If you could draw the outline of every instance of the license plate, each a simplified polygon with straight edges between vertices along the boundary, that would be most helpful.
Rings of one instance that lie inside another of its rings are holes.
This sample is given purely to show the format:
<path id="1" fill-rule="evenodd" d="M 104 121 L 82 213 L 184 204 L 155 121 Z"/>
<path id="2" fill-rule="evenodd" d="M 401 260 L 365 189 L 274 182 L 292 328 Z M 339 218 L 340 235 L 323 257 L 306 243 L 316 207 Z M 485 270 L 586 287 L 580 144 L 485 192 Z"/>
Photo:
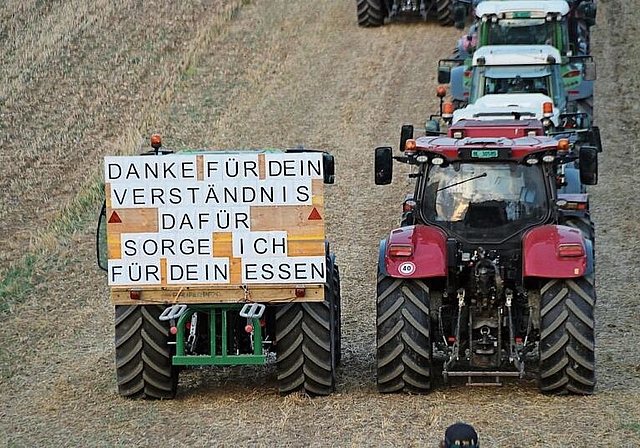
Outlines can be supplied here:
<path id="1" fill-rule="evenodd" d="M 497 158 L 498 156 L 498 150 L 472 150 L 471 153 L 471 157 L 474 158 Z"/>

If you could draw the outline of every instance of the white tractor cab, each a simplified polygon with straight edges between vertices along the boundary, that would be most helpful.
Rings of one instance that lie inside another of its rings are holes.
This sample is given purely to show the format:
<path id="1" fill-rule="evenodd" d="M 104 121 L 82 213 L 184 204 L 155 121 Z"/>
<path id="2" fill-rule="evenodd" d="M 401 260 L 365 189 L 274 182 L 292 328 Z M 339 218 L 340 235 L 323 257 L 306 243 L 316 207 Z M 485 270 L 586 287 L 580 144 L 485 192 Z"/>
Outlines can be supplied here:
<path id="1" fill-rule="evenodd" d="M 521 46 L 501 45 L 481 47 L 474 54 L 470 72 L 471 86 L 467 100 L 468 105 L 453 111 L 452 115 L 444 114 L 443 118 L 454 123 L 462 119 L 533 118 L 541 120 L 546 129 L 551 131 L 561 126 L 560 115 L 566 112 L 568 99 L 560 71 L 560 52 L 550 45 L 525 45 Z M 455 101 L 462 95 L 462 78 L 451 79 L 451 95 Z M 465 102 L 458 102 L 460 107 Z"/>
<path id="2" fill-rule="evenodd" d="M 588 55 L 588 35 L 578 35 L 574 37 L 570 32 L 571 8 L 565 0 L 543 0 L 539 1 L 523 0 L 487 0 L 479 3 L 475 9 L 475 23 L 469 28 L 469 33 L 460 40 L 458 49 L 462 58 L 470 57 L 474 49 L 489 45 L 516 45 L 547 44 L 556 47 L 563 56 L 582 55 Z"/>
<path id="3" fill-rule="evenodd" d="M 457 101 L 466 101 L 464 96 L 470 88 L 469 77 L 464 76 L 469 71 L 471 63 L 470 59 L 473 52 L 488 45 L 550 45 L 558 49 L 562 57 L 558 59 L 563 82 L 567 91 L 569 100 L 583 101 L 592 106 L 593 84 L 595 77 L 595 64 L 589 53 L 589 24 L 595 23 L 595 3 L 590 0 L 579 0 L 569 3 L 564 0 L 543 0 L 534 2 L 530 0 L 487 0 L 479 3 L 475 8 L 476 20 L 467 34 L 460 39 L 453 58 L 440 60 L 440 66 L 448 66 L 452 73 L 452 79 L 462 77 L 462 90 Z"/>

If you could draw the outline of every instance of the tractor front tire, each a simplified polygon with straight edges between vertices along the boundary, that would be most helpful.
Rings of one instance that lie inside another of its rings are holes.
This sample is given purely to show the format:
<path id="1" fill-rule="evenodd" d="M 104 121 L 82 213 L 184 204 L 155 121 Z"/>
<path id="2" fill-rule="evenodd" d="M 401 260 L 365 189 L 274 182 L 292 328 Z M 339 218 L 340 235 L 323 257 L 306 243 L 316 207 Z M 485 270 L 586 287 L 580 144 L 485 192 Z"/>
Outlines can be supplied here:
<path id="1" fill-rule="evenodd" d="M 339 327 L 338 323 L 339 315 L 336 305 L 337 298 L 335 287 L 335 273 L 333 268 L 327 275 L 327 283 L 325 287 L 325 300 L 321 302 L 295 302 L 284 305 L 276 312 L 277 375 L 279 390 L 282 395 L 297 391 L 303 391 L 312 395 L 322 396 L 334 393 L 336 367 L 339 357 L 336 353 L 339 348 Z"/>
<path id="2" fill-rule="evenodd" d="M 378 27 L 383 25 L 386 14 L 385 5 L 383 4 L 383 0 L 356 0 L 357 10 L 358 25 L 364 27 Z"/>
<path id="3" fill-rule="evenodd" d="M 432 357 L 429 292 L 428 284 L 420 280 L 405 280 L 385 276 L 379 273 L 377 284 L 377 383 L 379 392 L 388 393 L 401 391 L 423 393 L 431 390 L 432 364 Z"/>
<path id="4" fill-rule="evenodd" d="M 170 339 L 169 322 L 162 322 L 158 318 L 165 308 L 159 305 L 131 306 L 117 305 L 115 309 L 115 335 L 116 369 L 118 391 L 120 395 L 135 398 L 164 399 L 172 399 L 176 395 L 178 380 L 178 368 L 172 365 L 172 353 L 169 345 Z"/>
<path id="5" fill-rule="evenodd" d="M 593 394 L 596 382 L 595 365 L 595 328 L 594 311 L 596 299 L 593 276 L 570 279 L 555 279 L 547 282 L 540 290 L 541 298 L 540 372 L 539 380 L 541 392 L 551 394 L 579 394 L 586 395 Z"/>

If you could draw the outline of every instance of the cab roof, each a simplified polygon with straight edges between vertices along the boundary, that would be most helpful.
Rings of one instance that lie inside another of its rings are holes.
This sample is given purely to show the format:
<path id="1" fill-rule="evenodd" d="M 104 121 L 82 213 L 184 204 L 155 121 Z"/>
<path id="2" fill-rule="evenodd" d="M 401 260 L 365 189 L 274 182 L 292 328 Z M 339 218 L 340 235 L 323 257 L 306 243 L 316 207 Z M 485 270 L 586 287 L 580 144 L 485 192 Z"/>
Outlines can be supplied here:
<path id="1" fill-rule="evenodd" d="M 559 51 L 551 45 L 488 45 L 480 48 L 475 51 L 473 55 L 473 66 L 495 66 L 499 65 L 503 66 L 526 65 L 547 65 L 561 62 L 561 56 Z"/>
<path id="2" fill-rule="evenodd" d="M 521 0 L 508 0 L 504 1 L 498 0 L 487 0 L 479 3 L 476 7 L 476 16 L 479 18 L 486 15 L 496 15 L 500 16 L 503 14 L 510 18 L 545 18 L 547 14 L 554 14 L 559 13 L 563 16 L 568 14 L 570 8 L 566 1 L 560 0 L 545 0 L 541 1 Z M 510 17 L 508 13 L 519 13 Z M 525 16 L 527 12 L 529 15 Z"/>

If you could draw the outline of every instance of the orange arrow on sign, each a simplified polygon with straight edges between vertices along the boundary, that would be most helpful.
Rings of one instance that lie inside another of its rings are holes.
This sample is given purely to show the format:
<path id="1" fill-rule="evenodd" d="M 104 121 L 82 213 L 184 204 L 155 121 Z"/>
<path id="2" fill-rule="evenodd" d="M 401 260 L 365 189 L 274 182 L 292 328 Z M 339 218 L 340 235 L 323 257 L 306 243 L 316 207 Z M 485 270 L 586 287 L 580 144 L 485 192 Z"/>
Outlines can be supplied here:
<path id="1" fill-rule="evenodd" d="M 308 220 L 322 220 L 322 218 L 316 208 L 314 207 L 308 218 Z"/>
<path id="2" fill-rule="evenodd" d="M 108 223 L 120 223 L 122 222 L 121 219 L 117 213 L 117 212 L 114 211 L 110 217 L 108 221 Z"/>

